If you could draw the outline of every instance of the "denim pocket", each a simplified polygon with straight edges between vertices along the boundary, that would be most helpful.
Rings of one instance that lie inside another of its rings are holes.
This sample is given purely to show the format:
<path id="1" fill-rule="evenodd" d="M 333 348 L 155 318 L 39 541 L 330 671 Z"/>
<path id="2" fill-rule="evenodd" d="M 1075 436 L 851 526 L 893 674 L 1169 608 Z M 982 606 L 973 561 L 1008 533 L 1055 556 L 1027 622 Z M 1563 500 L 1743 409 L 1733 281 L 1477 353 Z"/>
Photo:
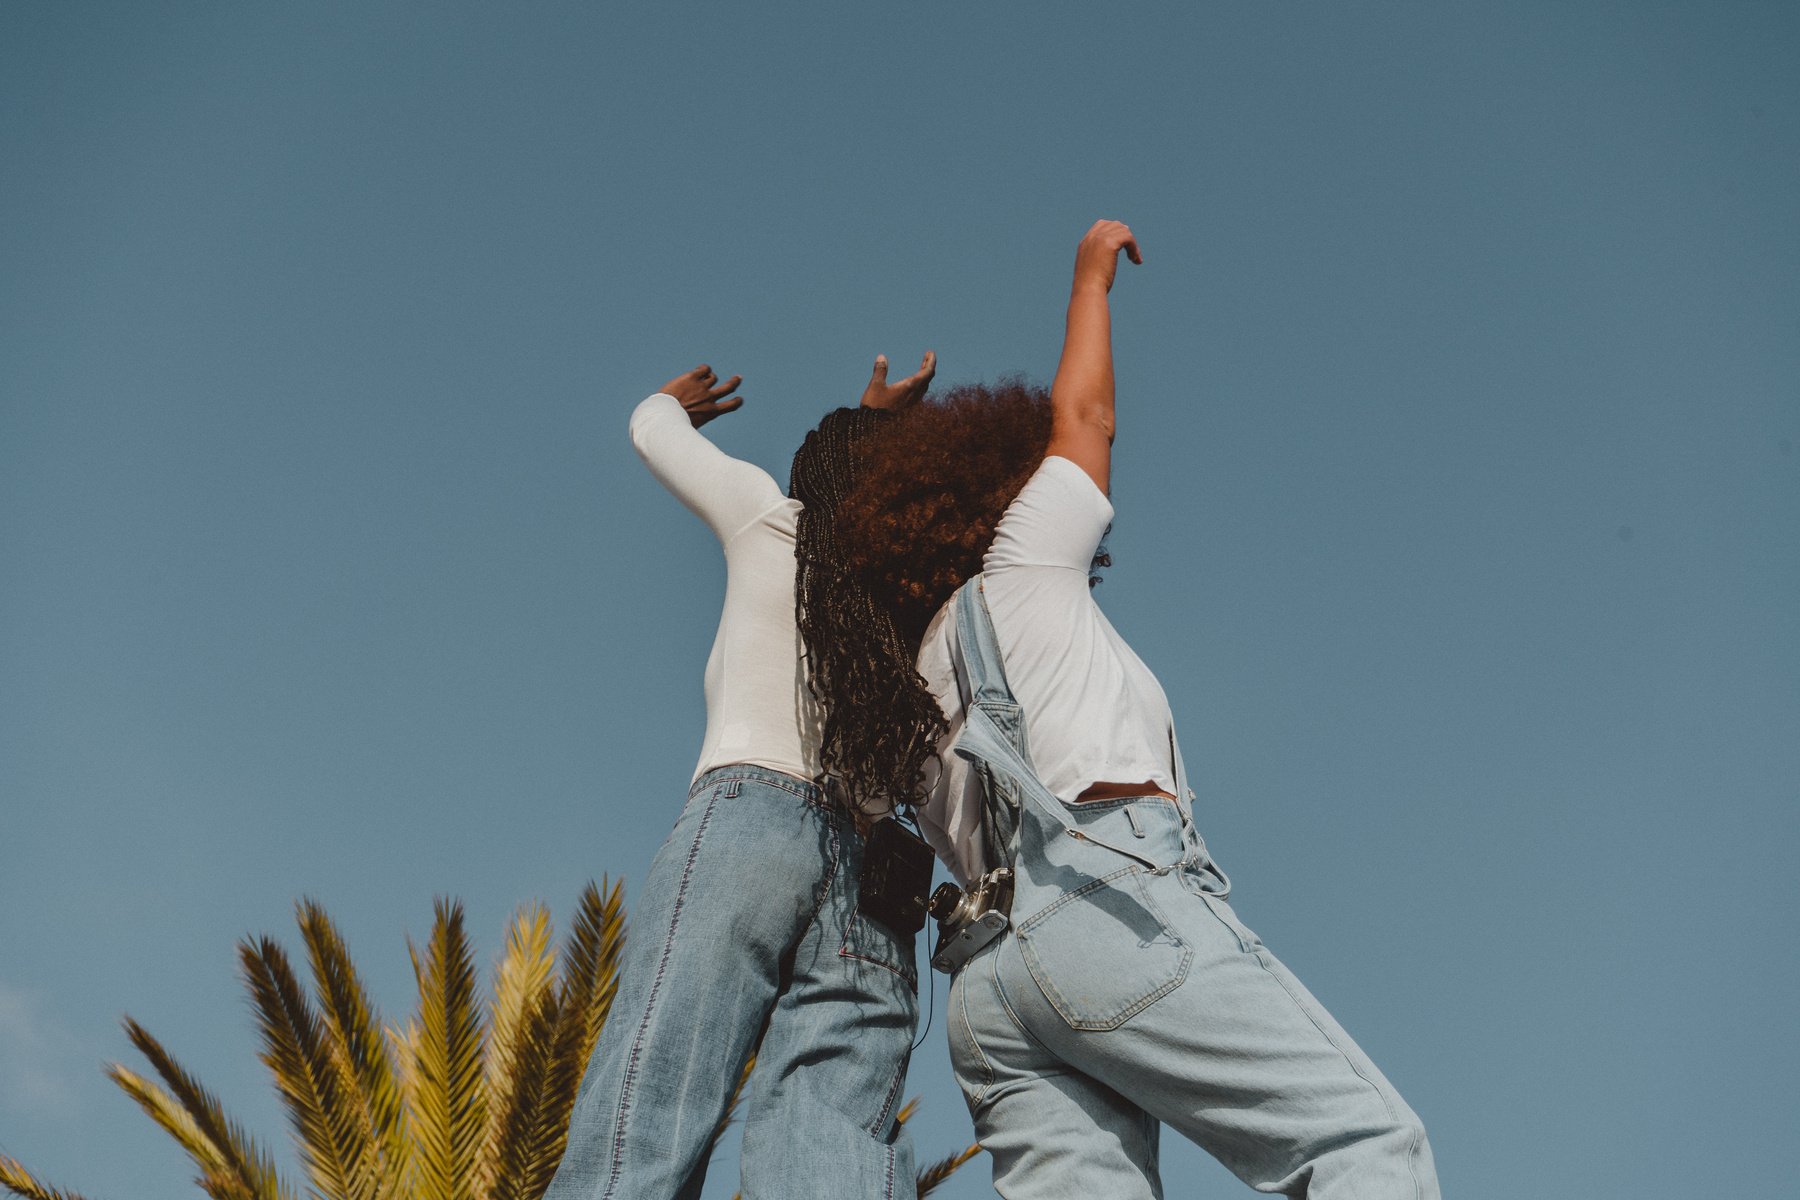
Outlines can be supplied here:
<path id="1" fill-rule="evenodd" d="M 846 925 L 840 955 L 846 958 L 861 960 L 895 973 L 916 991 L 917 985 L 916 956 L 914 938 L 898 936 L 881 922 L 854 911 Z"/>
<path id="2" fill-rule="evenodd" d="M 1195 953 L 1173 930 L 1147 894 L 1142 867 L 1132 865 L 1093 881 L 1059 899 L 1021 923 L 1016 930 L 1020 954 L 1041 993 L 1070 1027 L 1079 1030 L 1115 1029 L 1183 983 Z"/>

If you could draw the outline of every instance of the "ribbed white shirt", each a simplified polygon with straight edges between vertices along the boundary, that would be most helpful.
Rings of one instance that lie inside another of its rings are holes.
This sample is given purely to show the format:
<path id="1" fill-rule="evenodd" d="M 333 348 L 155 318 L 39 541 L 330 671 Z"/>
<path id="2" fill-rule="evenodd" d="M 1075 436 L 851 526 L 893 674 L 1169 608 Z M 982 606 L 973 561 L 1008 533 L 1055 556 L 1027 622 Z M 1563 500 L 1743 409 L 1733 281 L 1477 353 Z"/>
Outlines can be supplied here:
<path id="1" fill-rule="evenodd" d="M 1003 515 L 982 565 L 985 592 L 1011 690 L 1025 712 L 1028 749 L 1039 776 L 1053 794 L 1070 803 L 1096 781 L 1137 784 L 1147 781 L 1174 793 L 1170 707 L 1160 683 L 1115 630 L 1096 603 L 1088 582 L 1092 559 L 1113 517 L 1113 506 L 1081 467 L 1062 457 L 1047 457 Z M 944 768 L 927 765 L 928 796 L 919 813 L 919 824 L 930 844 L 964 884 L 983 870 L 980 785 L 967 763 L 952 752 L 968 701 L 957 672 L 959 648 L 953 602 L 935 615 L 922 640 L 918 667 L 950 725 L 938 748 Z"/>
<path id="2" fill-rule="evenodd" d="M 804 679 L 801 636 L 795 623 L 796 523 L 802 504 L 788 497 L 766 470 L 725 454 L 693 427 L 686 412 L 674 397 L 659 392 L 639 403 L 630 420 L 630 435 L 635 449 L 660 483 L 709 526 L 722 544 L 727 566 L 726 590 L 719 627 L 705 668 L 706 731 L 695 775 L 732 763 L 753 763 L 811 781 L 819 775 L 820 714 Z"/>

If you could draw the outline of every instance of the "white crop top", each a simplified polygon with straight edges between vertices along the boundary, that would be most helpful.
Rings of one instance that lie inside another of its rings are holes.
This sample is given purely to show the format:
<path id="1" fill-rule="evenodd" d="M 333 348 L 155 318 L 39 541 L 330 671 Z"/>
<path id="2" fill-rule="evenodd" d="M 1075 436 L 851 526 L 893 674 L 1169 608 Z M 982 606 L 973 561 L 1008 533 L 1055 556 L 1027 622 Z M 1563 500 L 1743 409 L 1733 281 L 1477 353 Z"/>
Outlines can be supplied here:
<path id="1" fill-rule="evenodd" d="M 1152 783 L 1174 793 L 1170 706 L 1158 680 L 1117 633 L 1095 602 L 1089 583 L 1091 561 L 1113 517 L 1113 506 L 1084 470 L 1066 458 L 1047 457 L 1002 516 L 982 566 L 986 597 L 1011 690 L 1025 713 L 1028 750 L 1040 778 L 1057 797 L 1071 803 L 1094 782 Z M 980 785 L 968 763 L 953 753 L 967 700 L 957 679 L 958 642 L 953 602 L 935 615 L 923 638 L 917 667 L 945 713 L 949 727 L 938 748 L 942 765 L 927 763 L 928 796 L 919 813 L 920 828 L 953 873 L 965 884 L 983 869 Z"/>
<path id="2" fill-rule="evenodd" d="M 787 496 L 766 470 L 725 454 L 695 429 L 678 400 L 660 392 L 639 403 L 630 420 L 630 435 L 635 449 L 660 483 L 708 525 L 723 545 L 728 577 L 720 624 L 705 669 L 706 730 L 695 777 L 714 767 L 749 762 L 811 781 L 819 775 L 820 714 L 804 678 L 801 637 L 795 621 L 796 527 L 801 504 Z"/>

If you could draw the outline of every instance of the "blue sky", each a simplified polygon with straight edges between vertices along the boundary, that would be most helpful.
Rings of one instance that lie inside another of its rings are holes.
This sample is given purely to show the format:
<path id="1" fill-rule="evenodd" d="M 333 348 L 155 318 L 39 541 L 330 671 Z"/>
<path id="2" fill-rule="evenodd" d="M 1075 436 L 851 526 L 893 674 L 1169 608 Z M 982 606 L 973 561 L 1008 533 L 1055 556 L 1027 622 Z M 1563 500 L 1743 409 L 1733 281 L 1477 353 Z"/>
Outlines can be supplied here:
<path id="1" fill-rule="evenodd" d="M 637 879 L 678 809 L 701 738 L 700 678 L 723 583 L 717 546 L 635 461 L 623 433 L 633 403 L 698 360 L 745 376 L 746 407 L 708 432 L 776 473 L 824 408 L 853 400 L 877 351 L 905 364 L 936 348 L 944 381 L 1053 371 L 1073 244 L 1095 217 L 1129 220 L 1147 257 L 1115 291 L 1120 416 L 1111 571 L 1099 600 L 1168 687 L 1215 849 L 1241 914 L 1333 1010 L 1426 1118 L 1447 1190 L 1460 1197 L 1780 1194 L 1800 1142 L 1792 861 L 1800 843 L 1800 365 L 1800 15 L 1790 4 L 1239 4 L 1089 6 L 16 4 L 0 11 L 0 791 L 0 1149 L 93 1200 L 192 1197 L 186 1161 L 99 1073 L 130 1052 L 116 1021 L 139 1018 L 270 1143 L 286 1138 L 233 966 L 238 936 L 291 933 L 293 899 L 313 894 L 338 918 L 390 1017 L 412 993 L 403 937 L 426 932 L 434 894 L 460 895 L 486 958 L 515 905 L 539 897 L 564 917 L 589 877 Z M 945 1066 L 940 1018 L 912 1073 L 927 1156 L 962 1145 L 970 1127 Z M 1249 1194 L 1195 1149 L 1167 1139 L 1169 1194 Z M 991 1196 L 980 1162 L 940 1195 Z M 724 1151 L 708 1196 L 730 1196 L 734 1151 Z"/>

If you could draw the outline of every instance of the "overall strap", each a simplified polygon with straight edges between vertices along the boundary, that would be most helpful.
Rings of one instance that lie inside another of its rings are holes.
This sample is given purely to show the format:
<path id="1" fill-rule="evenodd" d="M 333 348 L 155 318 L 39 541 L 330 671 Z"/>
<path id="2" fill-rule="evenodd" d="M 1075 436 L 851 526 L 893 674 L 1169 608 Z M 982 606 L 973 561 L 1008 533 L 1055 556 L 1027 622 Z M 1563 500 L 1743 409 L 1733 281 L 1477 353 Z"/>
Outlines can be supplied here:
<path id="1" fill-rule="evenodd" d="M 1016 857 L 1015 844 L 1021 795 L 1072 837 L 1103 847 L 1158 870 L 1164 867 L 1144 854 L 1095 838 L 1074 826 L 1062 802 L 1041 783 L 1028 754 L 1023 713 L 1010 688 L 979 574 L 963 584 L 956 596 L 959 650 L 970 679 L 972 698 L 957 751 L 974 762 L 984 782 L 984 825 L 992 854 L 1004 854 L 1008 861 Z M 963 742 L 975 741 L 980 753 L 966 753 Z"/>
<path id="2" fill-rule="evenodd" d="M 974 702 L 1017 703 L 1010 689 L 985 596 L 983 575 L 977 574 L 963 584 L 957 595 L 957 622 L 959 646 L 970 676 Z"/>

